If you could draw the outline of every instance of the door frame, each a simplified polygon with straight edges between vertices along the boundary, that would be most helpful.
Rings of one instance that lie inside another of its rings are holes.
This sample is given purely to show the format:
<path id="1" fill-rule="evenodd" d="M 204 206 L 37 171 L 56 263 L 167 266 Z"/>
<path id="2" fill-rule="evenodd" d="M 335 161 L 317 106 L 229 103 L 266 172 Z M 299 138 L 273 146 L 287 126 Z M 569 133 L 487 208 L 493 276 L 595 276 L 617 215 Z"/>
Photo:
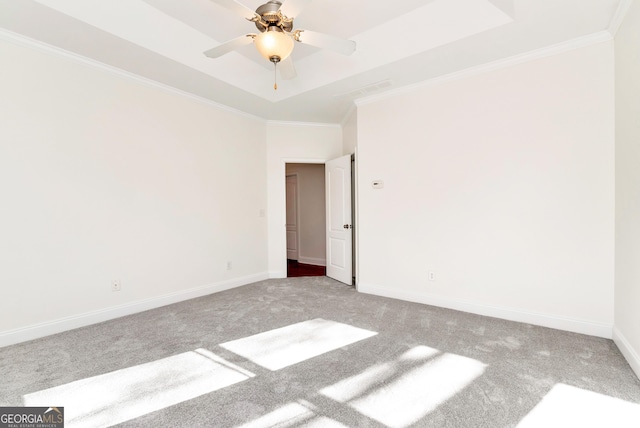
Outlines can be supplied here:
<path id="1" fill-rule="evenodd" d="M 290 163 L 309 164 L 320 164 L 325 165 L 327 161 L 336 157 L 328 158 L 280 158 L 278 186 L 281 190 L 275 193 L 280 200 L 277 204 L 281 207 L 278 211 L 282 217 L 274 219 L 277 224 L 282 224 L 280 230 L 278 255 L 275 260 L 279 266 L 278 273 L 270 272 L 269 276 L 272 278 L 286 278 L 287 274 L 286 222 L 286 164 Z M 352 199 L 353 207 L 352 216 L 355 227 L 355 233 L 353 239 L 354 254 L 353 259 L 354 267 L 353 271 L 356 279 L 355 286 L 358 291 L 359 275 L 359 264 L 358 260 L 359 256 L 359 228 L 358 185 L 358 151 L 356 146 L 354 154 L 354 161 L 352 171 L 353 176 L 352 183 Z"/>
<path id="2" fill-rule="evenodd" d="M 296 260 L 299 260 L 300 256 L 300 233 L 299 229 L 300 225 L 300 213 L 299 190 L 299 173 L 286 173 L 286 164 L 285 167 L 285 187 L 286 185 L 286 177 L 295 177 L 296 181 L 295 195 L 296 215 L 296 250 L 297 256 Z M 285 208 L 285 225 L 286 223 L 286 206 Z M 285 188 L 285 204 L 286 202 L 286 186 Z M 287 252 L 287 260 L 288 258 L 288 250 Z M 286 247 L 286 241 L 285 244 Z"/>
<path id="3" fill-rule="evenodd" d="M 276 224 L 282 225 L 279 229 L 279 236 L 278 255 L 276 261 L 279 267 L 277 276 L 270 273 L 270 277 L 274 278 L 276 277 L 283 278 L 287 278 L 287 259 L 286 234 L 286 165 L 295 163 L 300 164 L 317 164 L 324 165 L 328 159 L 316 158 L 281 158 L 280 163 L 280 168 L 278 182 L 278 186 L 280 189 L 276 194 L 280 200 L 278 201 L 280 217 L 275 219 Z"/>

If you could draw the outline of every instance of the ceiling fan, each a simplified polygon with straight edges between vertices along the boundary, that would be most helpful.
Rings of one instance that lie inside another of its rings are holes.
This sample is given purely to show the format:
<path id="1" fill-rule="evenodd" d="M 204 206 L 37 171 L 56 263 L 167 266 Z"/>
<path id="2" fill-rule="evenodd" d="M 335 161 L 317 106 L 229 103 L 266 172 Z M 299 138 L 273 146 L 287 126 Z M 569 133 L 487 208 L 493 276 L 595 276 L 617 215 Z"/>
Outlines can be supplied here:
<path id="1" fill-rule="evenodd" d="M 237 13 L 249 21 L 253 22 L 260 33 L 256 34 L 247 34 L 231 40 L 204 52 L 207 57 L 216 58 L 248 44 L 254 43 L 259 53 L 266 59 L 272 62 L 275 68 L 280 63 L 281 74 L 286 79 L 293 79 L 296 75 L 296 71 L 290 56 L 294 46 L 294 41 L 329 50 L 345 55 L 351 55 L 355 50 L 355 42 L 322 33 L 300 29 L 294 30 L 294 19 L 311 0 L 285 0 L 284 3 L 278 0 L 269 0 L 254 11 L 235 0 L 211 0 L 215 3 Z M 273 87 L 277 90 L 277 81 Z"/>

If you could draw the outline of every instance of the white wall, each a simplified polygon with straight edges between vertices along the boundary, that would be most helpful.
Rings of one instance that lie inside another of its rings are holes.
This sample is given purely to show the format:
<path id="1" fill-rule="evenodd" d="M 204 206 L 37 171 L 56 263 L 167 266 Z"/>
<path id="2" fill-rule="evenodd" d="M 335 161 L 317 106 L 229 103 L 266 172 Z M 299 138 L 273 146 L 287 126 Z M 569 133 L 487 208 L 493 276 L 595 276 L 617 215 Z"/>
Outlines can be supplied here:
<path id="1" fill-rule="evenodd" d="M 0 41 L 0 196 L 0 283 L 4 292 L 0 304 L 0 345 L 6 344 L 250 282 L 267 277 L 267 224 L 259 214 L 266 206 L 266 122 L 236 114 L 87 65 L 26 46 Z M 111 292 L 111 279 L 121 280 L 121 292 Z M 227 261 L 232 261 L 232 270 L 227 270 Z"/>
<path id="2" fill-rule="evenodd" d="M 338 157 L 342 154 L 342 128 L 338 125 L 322 125 L 269 122 L 267 126 L 267 175 L 268 199 L 269 275 L 273 278 L 279 278 L 286 277 L 286 235 L 285 226 L 286 222 L 285 169 L 285 163 L 323 163 L 328 160 Z"/>
<path id="3" fill-rule="evenodd" d="M 640 3 L 633 2 L 615 39 L 616 73 L 616 233 L 615 340 L 636 372 L 640 377 L 640 180 L 640 31 Z"/>
<path id="4" fill-rule="evenodd" d="M 605 42 L 557 55 L 438 85 L 426 86 L 388 98 L 363 103 L 357 108 L 358 160 L 359 290 L 368 292 L 607 337 L 611 337 L 613 324 L 614 236 L 614 127 L 613 42 Z M 385 189 L 373 190 L 369 184 L 373 179 L 384 179 Z M 435 271 L 436 281 L 427 281 L 427 271 Z"/>
<path id="5" fill-rule="evenodd" d="M 298 202 L 298 213 L 299 221 L 298 225 L 299 247 L 298 262 L 306 264 L 325 266 L 326 262 L 326 252 L 325 175 L 324 164 L 302 164 L 295 163 L 286 165 L 286 174 L 297 174 Z"/>
<path id="6" fill-rule="evenodd" d="M 343 154 L 354 154 L 357 146 L 358 135 L 357 132 L 357 110 L 355 107 L 349 114 L 343 124 Z"/>

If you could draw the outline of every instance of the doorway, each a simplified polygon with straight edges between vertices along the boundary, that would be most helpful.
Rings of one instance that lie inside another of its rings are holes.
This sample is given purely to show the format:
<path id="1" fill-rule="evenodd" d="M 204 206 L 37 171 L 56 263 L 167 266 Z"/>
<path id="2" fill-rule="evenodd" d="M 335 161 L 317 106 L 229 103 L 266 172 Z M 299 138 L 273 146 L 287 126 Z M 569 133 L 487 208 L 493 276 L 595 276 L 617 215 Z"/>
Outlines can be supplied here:
<path id="1" fill-rule="evenodd" d="M 286 185 L 286 234 L 287 256 L 287 277 L 312 276 L 324 276 L 326 272 L 326 255 L 325 168 L 324 164 L 302 163 L 285 163 Z"/>

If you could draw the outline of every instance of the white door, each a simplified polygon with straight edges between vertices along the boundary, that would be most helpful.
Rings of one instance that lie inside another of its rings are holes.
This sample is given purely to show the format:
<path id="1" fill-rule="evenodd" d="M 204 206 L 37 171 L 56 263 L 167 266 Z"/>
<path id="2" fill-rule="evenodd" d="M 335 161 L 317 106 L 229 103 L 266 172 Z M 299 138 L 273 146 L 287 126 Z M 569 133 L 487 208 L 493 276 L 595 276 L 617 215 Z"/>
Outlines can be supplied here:
<path id="1" fill-rule="evenodd" d="M 351 201 L 351 154 L 326 162 L 325 167 L 326 216 L 327 237 L 326 274 L 330 277 L 347 284 L 352 285 L 352 224 Z"/>
<path id="2" fill-rule="evenodd" d="M 293 260 L 298 260 L 298 206 L 297 175 L 286 175 L 286 232 L 287 254 L 287 258 Z"/>

